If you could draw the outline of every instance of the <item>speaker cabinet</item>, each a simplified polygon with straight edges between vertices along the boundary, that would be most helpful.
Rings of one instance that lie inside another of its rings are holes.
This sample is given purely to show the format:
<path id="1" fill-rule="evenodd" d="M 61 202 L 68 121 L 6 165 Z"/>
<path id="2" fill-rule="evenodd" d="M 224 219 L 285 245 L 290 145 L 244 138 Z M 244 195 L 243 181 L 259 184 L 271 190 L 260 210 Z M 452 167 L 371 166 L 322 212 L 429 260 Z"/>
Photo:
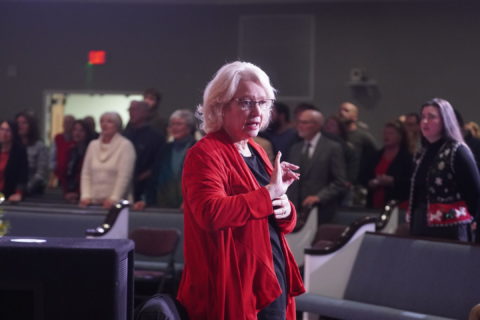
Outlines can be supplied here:
<path id="1" fill-rule="evenodd" d="M 133 258 L 134 246 L 132 241 L 124 239 L 120 240 L 100 240 L 77 238 L 55 238 L 27 239 L 12 237 L 1 237 L 0 242 L 0 319 L 5 320 L 15 319 L 48 320 L 94 320 L 131 320 L 133 312 Z"/>

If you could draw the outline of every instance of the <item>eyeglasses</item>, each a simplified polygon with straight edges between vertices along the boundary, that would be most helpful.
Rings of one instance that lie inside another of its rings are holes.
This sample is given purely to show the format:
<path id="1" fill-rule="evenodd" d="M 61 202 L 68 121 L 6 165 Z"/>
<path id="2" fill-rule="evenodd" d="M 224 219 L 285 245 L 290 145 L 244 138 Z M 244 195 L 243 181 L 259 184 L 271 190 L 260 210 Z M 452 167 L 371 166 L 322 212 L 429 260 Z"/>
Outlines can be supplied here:
<path id="1" fill-rule="evenodd" d="M 261 110 L 266 110 L 272 107 L 274 101 L 273 99 L 269 99 L 255 100 L 239 98 L 235 98 L 234 101 L 237 102 L 240 107 L 242 111 L 252 110 L 257 104 Z"/>

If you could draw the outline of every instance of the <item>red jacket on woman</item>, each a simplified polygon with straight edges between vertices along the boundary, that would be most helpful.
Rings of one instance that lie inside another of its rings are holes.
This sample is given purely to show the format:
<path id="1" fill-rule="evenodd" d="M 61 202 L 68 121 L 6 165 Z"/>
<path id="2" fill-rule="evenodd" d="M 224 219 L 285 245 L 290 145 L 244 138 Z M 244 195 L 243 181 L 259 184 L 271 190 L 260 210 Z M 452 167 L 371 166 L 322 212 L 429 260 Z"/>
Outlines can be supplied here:
<path id="1" fill-rule="evenodd" d="M 266 188 L 260 186 L 227 134 L 223 130 L 209 134 L 192 147 L 188 153 L 184 164 L 182 186 L 184 198 L 184 244 L 185 266 L 177 298 L 187 310 L 190 319 L 200 320 L 205 319 L 212 320 L 217 319 L 256 320 L 258 312 L 272 302 L 282 293 L 274 269 L 268 222 L 268 216 L 273 213 L 272 202 Z M 283 236 L 294 229 L 296 221 L 296 212 L 292 204 L 292 213 L 287 219 L 277 220 L 286 264 L 286 275 L 288 291 L 287 319 L 291 320 L 295 319 L 295 305 L 293 297 L 305 292 L 298 268 Z M 249 143 L 261 157 L 268 173 L 272 174 L 272 167 L 264 150 L 250 139 Z"/>

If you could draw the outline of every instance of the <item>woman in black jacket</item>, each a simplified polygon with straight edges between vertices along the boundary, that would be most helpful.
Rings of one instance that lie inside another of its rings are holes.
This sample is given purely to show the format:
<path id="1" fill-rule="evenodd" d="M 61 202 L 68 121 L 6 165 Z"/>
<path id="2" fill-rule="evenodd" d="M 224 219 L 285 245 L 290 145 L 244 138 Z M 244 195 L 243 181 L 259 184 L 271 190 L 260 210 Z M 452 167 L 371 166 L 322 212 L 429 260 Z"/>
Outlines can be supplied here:
<path id="1" fill-rule="evenodd" d="M 384 147 L 371 159 L 370 164 L 362 180 L 363 184 L 368 188 L 367 206 L 371 208 L 382 208 L 388 200 L 396 200 L 400 202 L 402 207 L 406 207 L 406 203 L 401 202 L 408 200 L 410 180 L 413 169 L 413 157 L 408 148 L 409 144 L 405 128 L 400 121 L 396 120 L 385 124 L 384 129 Z"/>
<path id="2" fill-rule="evenodd" d="M 423 104 L 421 108 L 421 129 L 423 141 L 423 148 L 417 157 L 415 169 L 412 178 L 410 197 L 410 206 L 407 213 L 410 223 L 410 234 L 417 236 L 423 236 L 465 241 L 471 240 L 471 223 L 479 218 L 478 210 L 480 209 L 480 176 L 472 153 L 464 141 L 452 107 L 448 101 L 436 98 Z"/>
<path id="3" fill-rule="evenodd" d="M 26 150 L 22 144 L 19 137 L 16 123 L 12 121 L 2 121 L 0 124 L 0 192 L 2 192 L 9 201 L 16 202 L 21 201 L 25 190 L 28 178 L 28 162 Z"/>

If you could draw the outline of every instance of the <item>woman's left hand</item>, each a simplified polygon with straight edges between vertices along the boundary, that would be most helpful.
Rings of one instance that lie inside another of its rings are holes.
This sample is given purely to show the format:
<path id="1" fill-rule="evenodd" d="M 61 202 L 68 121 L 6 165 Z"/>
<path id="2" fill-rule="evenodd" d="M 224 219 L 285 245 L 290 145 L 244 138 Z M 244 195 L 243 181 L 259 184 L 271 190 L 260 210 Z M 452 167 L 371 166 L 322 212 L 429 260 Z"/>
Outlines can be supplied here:
<path id="1" fill-rule="evenodd" d="M 20 193 L 17 193 L 13 194 L 7 199 L 11 202 L 18 202 L 22 200 L 22 195 Z"/>
<path id="2" fill-rule="evenodd" d="M 376 178 L 378 181 L 379 185 L 384 186 L 392 186 L 394 183 L 394 178 L 392 176 L 386 175 L 381 175 Z"/>
<path id="3" fill-rule="evenodd" d="M 279 198 L 277 198 L 272 201 L 272 205 L 274 208 L 274 214 L 276 219 L 283 219 L 289 217 L 291 213 L 291 206 L 286 193 Z"/>
<path id="4" fill-rule="evenodd" d="M 110 209 L 111 207 L 115 205 L 116 202 L 115 201 L 108 198 L 104 200 L 102 204 L 102 207 L 106 209 Z"/>

